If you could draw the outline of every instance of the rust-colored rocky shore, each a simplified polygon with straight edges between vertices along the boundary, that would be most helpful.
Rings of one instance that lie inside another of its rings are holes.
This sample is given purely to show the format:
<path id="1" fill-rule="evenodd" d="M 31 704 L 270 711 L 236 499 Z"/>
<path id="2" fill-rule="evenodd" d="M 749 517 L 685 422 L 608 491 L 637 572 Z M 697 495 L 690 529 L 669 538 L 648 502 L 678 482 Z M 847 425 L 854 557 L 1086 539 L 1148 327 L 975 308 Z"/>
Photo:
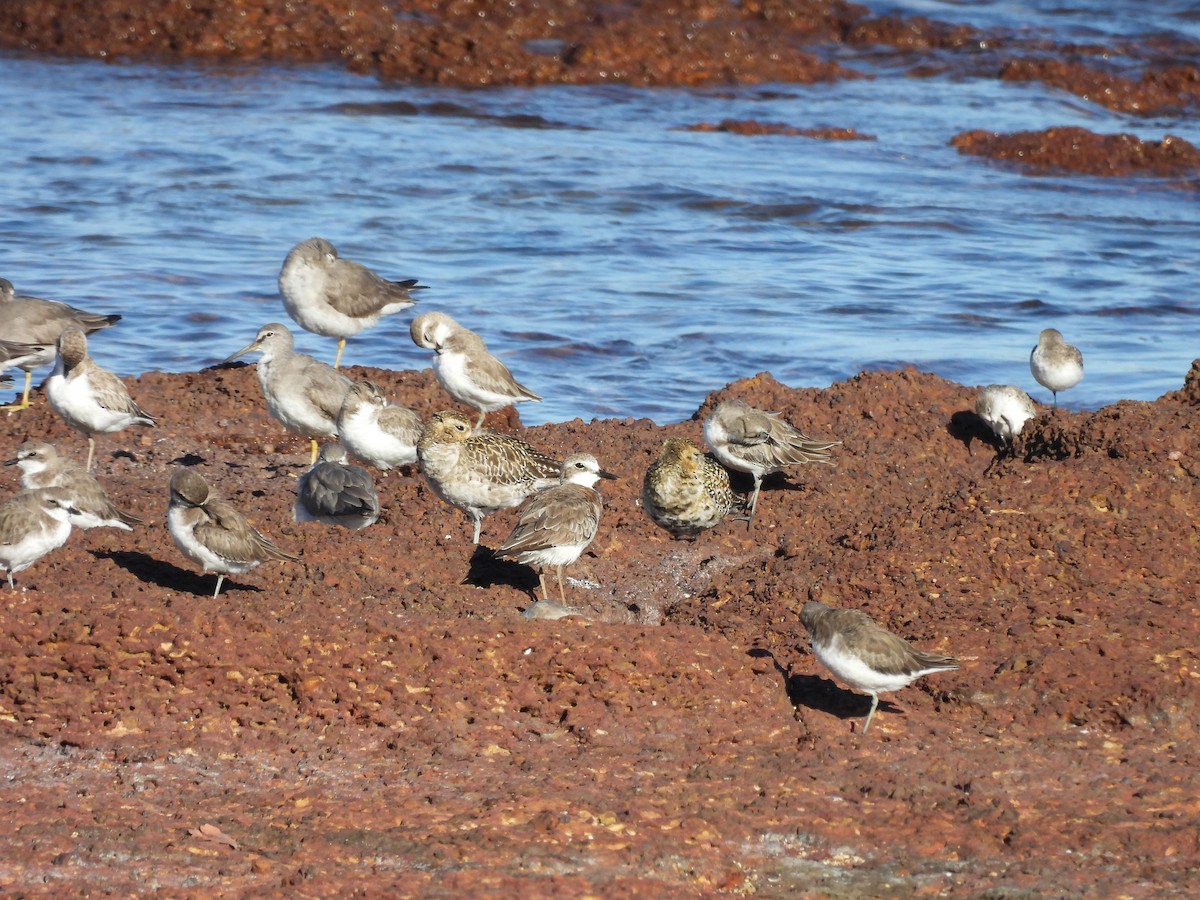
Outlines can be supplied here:
<path id="1" fill-rule="evenodd" d="M 160 426 L 99 437 L 96 472 L 118 504 L 148 521 L 132 531 L 81 530 L 0 590 L 0 765 L 8 823 L 0 836 L 0 894 L 14 895 L 587 897 L 1193 896 L 1200 881 L 1200 441 L 1200 360 L 1154 403 L 1117 400 L 1092 413 L 1042 407 L 1011 455 L 1003 455 L 973 412 L 976 389 L 913 370 L 867 373 L 823 389 L 785 387 L 765 372 L 714 391 L 689 421 L 608 420 L 525 427 L 511 410 L 487 421 L 555 455 L 585 449 L 621 478 L 602 485 L 606 506 L 596 541 L 568 573 L 573 617 L 530 620 L 537 573 L 492 556 L 518 515 L 510 510 L 486 519 L 478 549 L 465 517 L 440 502 L 417 470 L 375 474 L 385 514 L 361 533 L 292 522 L 292 503 L 309 448 L 268 416 L 251 366 L 128 378 L 127 385 Z M 0 50 L 114 60 L 333 63 L 388 79 L 456 87 L 535 84 L 740 85 L 866 77 L 838 47 L 881 53 L 912 75 L 1034 80 L 1129 116 L 1195 116 L 1200 95 L 1194 48 L 1169 39 L 1066 46 L 822 0 L 594 4 L 559 0 L 436 0 L 358 5 L 340 0 L 10 0 L 0 5 Z M 729 396 L 781 413 L 815 437 L 840 439 L 835 467 L 814 466 L 766 479 L 754 527 L 729 519 L 693 541 L 675 541 L 640 508 L 642 475 L 668 436 L 700 441 L 707 412 Z M 811 653 L 798 613 L 809 599 L 863 610 L 922 649 L 958 656 L 961 666 L 884 697 L 868 734 L 860 733 L 870 700 L 837 684 Z M 1180 137 L 1108 135 L 1067 127 L 998 135 L 982 119 L 953 139 L 959 149 L 1029 171 L 1193 179 L 1200 154 Z M 165 526 L 168 478 L 179 467 L 193 467 L 299 563 L 275 562 L 227 579 L 222 593 L 177 550 Z M 87 446 L 36 395 L 33 409 L 0 418 L 0 460 L 36 438 L 81 461 Z M 349 368 L 424 415 L 452 405 L 428 372 Z M 725 121 L 681 127 L 828 139 L 873 139 L 837 123 Z M 17 468 L 0 466 L 0 498 L 18 490 Z"/>
<path id="2" fill-rule="evenodd" d="M 1200 727 L 1198 361 L 1181 389 L 1152 402 L 1119 401 L 1090 414 L 1043 407 L 1011 457 L 1002 459 L 972 411 L 976 389 L 913 370 L 864 374 L 822 390 L 786 388 L 764 373 L 715 392 L 691 420 L 661 427 L 645 420 L 577 421 L 522 429 L 513 412 L 488 421 L 556 455 L 585 448 L 622 479 L 605 483 L 606 510 L 596 542 L 570 571 L 569 600 L 582 614 L 554 621 L 524 619 L 537 579 L 532 569 L 491 557 L 516 519 L 513 510 L 488 518 L 476 549 L 465 517 L 439 502 L 417 471 L 377 476 L 385 517 L 362 533 L 291 521 L 291 507 L 308 448 L 267 416 L 252 367 L 146 375 L 126 383 L 160 426 L 100 437 L 96 472 L 118 503 L 150 523 L 131 532 L 93 528 L 20 573 L 0 615 L 0 740 L 8 821 L 0 842 L 0 889 L 8 894 L 164 891 L 173 895 L 700 896 L 1056 895 L 1186 896 L 1200 875 L 1198 731 Z M 673 540 L 639 508 L 642 473 L 668 435 L 700 440 L 703 416 L 726 396 L 780 412 L 814 436 L 841 438 L 836 468 L 816 466 L 766 480 L 754 528 L 730 519 L 691 542 Z M 869 699 L 840 688 L 812 655 L 797 613 L 808 599 L 862 609 L 924 649 L 956 655 L 963 665 L 885 697 L 867 735 L 860 732 Z M 221 596 L 176 549 L 165 527 L 166 481 L 177 466 L 193 466 L 300 563 L 271 563 L 227 581 Z M 79 459 L 86 447 L 37 396 L 36 407 L 0 420 L 5 459 L 27 438 L 48 440 Z M 450 405 L 430 373 L 351 369 L 425 414 Z M 0 469 L 3 496 L 17 490 L 16 467 Z"/>

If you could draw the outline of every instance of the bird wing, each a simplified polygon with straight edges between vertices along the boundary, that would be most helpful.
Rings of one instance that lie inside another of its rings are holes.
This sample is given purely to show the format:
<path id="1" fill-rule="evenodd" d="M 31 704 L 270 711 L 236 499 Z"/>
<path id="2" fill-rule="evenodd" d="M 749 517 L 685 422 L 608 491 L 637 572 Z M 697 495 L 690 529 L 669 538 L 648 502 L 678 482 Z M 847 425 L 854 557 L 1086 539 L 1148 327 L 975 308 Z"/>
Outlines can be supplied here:
<path id="1" fill-rule="evenodd" d="M 552 488 L 539 494 L 525 507 L 512 534 L 497 551 L 497 555 L 513 555 L 526 551 L 535 551 L 563 545 L 588 543 L 595 537 L 601 513 L 601 501 L 598 492 L 580 485 L 567 484 Z"/>
<path id="2" fill-rule="evenodd" d="M 729 440 L 736 455 L 763 468 L 809 462 L 831 463 L 829 450 L 842 442 L 836 441 L 821 441 L 811 438 L 782 418 L 779 413 L 751 409 L 734 420 L 727 429 Z"/>
<path id="3" fill-rule="evenodd" d="M 97 366 L 88 371 L 88 381 L 96 401 L 104 409 L 136 417 L 151 425 L 155 424 L 155 417 L 146 412 L 133 400 L 123 382 L 112 372 Z"/>
<path id="4" fill-rule="evenodd" d="M 477 352 L 467 355 L 465 368 L 472 381 L 485 390 L 504 395 L 539 401 L 543 398 L 515 380 L 510 370 L 497 358 L 486 349 L 481 340 Z"/>
<path id="5" fill-rule="evenodd" d="M 332 367 L 311 357 L 296 355 L 301 361 L 301 365 L 293 374 L 304 386 L 306 400 L 318 409 L 327 417 L 336 421 L 347 394 L 352 386 L 351 380 Z"/>
<path id="6" fill-rule="evenodd" d="M 318 516 L 345 516 L 367 514 L 377 515 L 379 511 L 379 502 L 369 474 L 365 470 L 333 463 L 320 463 L 302 477 L 298 497 L 311 514 Z"/>
<path id="7" fill-rule="evenodd" d="M 380 429 L 401 439 L 415 444 L 420 437 L 423 426 L 420 415 L 415 411 L 409 408 L 401 406 L 386 406 L 380 410 L 377 419 Z"/>
<path id="8" fill-rule="evenodd" d="M 839 609 L 832 612 L 834 629 L 854 645 L 855 654 L 869 667 L 884 675 L 909 676 L 923 669 L 956 668 L 959 663 L 955 659 L 917 650 L 905 640 L 882 627 L 860 610 L 848 609 Z"/>
<path id="9" fill-rule="evenodd" d="M 356 262 L 339 258 L 333 264 L 333 271 L 328 281 L 327 300 L 331 306 L 346 315 L 357 317 L 371 315 L 390 305 L 414 303 L 409 291 L 420 288 L 416 279 L 400 281 L 390 281 L 382 278 L 368 268 Z"/>
<path id="10" fill-rule="evenodd" d="M 202 507 L 209 518 L 195 527 L 194 532 L 199 540 L 219 556 L 238 563 L 259 562 L 272 559 L 296 561 L 296 557 L 281 550 L 253 528 L 243 515 L 223 500 L 211 500 Z"/>

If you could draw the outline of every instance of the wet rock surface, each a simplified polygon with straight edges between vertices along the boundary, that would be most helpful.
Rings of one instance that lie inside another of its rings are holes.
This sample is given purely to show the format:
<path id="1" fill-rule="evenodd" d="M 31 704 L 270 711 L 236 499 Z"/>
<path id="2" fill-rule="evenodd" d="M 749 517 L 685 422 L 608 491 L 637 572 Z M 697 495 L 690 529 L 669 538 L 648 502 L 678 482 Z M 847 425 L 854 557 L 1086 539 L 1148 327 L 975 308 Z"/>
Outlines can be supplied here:
<path id="1" fill-rule="evenodd" d="M 961 153 L 984 156 L 1023 166 L 1040 173 L 1069 172 L 1101 176 L 1152 174 L 1165 177 L 1200 174 L 1200 150 L 1184 139 L 1169 135 L 1158 141 L 1142 140 L 1131 134 L 1101 135 L 1080 127 L 1060 127 L 1041 131 L 1004 134 L 977 129 L 956 135 L 951 142 Z"/>
<path id="2" fill-rule="evenodd" d="M 754 120 L 723 120 L 717 123 L 702 122 L 687 126 L 685 130 L 701 132 L 716 132 L 731 133 L 749 136 L 776 135 L 785 136 L 799 136 L 825 140 L 876 140 L 873 135 L 864 134 L 852 128 L 822 127 L 804 128 L 781 123 L 765 122 Z"/>
<path id="3" fill-rule="evenodd" d="M 1152 403 L 1122 401 L 1089 414 L 1044 408 L 1003 460 L 973 412 L 975 389 L 912 370 L 865 374 L 822 390 L 789 389 L 764 373 L 715 392 L 691 420 L 661 427 L 644 420 L 573 421 L 524 429 L 511 411 L 488 422 L 556 455 L 586 449 L 622 479 L 602 486 L 607 507 L 595 543 L 569 571 L 567 618 L 527 619 L 537 573 L 490 556 L 517 519 L 514 510 L 488 517 L 477 549 L 465 517 L 439 502 L 417 472 L 378 475 L 384 519 L 359 533 L 291 521 L 291 508 L 308 449 L 267 417 L 251 367 L 144 376 L 126 383 L 161 427 L 99 437 L 96 473 L 119 504 L 153 523 L 130 533 L 94 528 L 20 573 L 0 612 L 0 743 L 9 822 L 0 839 L 0 885 L 6 891 L 234 893 L 688 896 L 736 892 L 773 896 L 1015 892 L 1078 894 L 1097 887 L 1133 895 L 1185 894 L 1200 864 L 1197 734 L 1200 729 L 1196 365 L 1182 388 Z M 702 419 L 719 400 L 732 396 L 783 414 L 815 437 L 841 438 L 836 467 L 812 466 L 766 479 L 754 527 L 729 519 L 693 541 L 674 541 L 638 507 L 642 474 L 668 435 L 701 440 Z M 808 599 L 862 609 L 921 648 L 958 656 L 963 666 L 883 697 L 868 735 L 859 733 L 870 699 L 837 686 L 810 653 L 798 611 Z M 193 466 L 280 546 L 302 558 L 228 578 L 221 594 L 178 553 L 165 529 L 166 482 L 175 466 Z M 38 398 L 34 409 L 0 420 L 5 459 L 27 437 L 49 440 L 76 458 L 86 447 Z M 450 405 L 429 373 L 349 369 L 425 415 Z M 3 495 L 17 490 L 16 467 L 0 469 Z"/>

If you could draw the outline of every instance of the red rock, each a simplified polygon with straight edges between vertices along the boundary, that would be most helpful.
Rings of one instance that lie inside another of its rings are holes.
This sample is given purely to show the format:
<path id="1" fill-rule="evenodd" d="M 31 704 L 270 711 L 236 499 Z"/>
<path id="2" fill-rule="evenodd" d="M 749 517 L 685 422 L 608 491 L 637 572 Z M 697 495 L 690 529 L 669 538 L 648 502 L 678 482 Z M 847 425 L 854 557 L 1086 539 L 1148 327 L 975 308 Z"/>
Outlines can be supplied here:
<path id="1" fill-rule="evenodd" d="M 101 450 L 96 472 L 129 507 L 157 523 L 129 534 L 94 529 L 22 572 L 0 615 L 0 756 L 12 793 L 0 878 L 10 892 L 33 885 L 52 867 L 58 884 L 129 893 L 151 882 L 168 889 L 306 893 L 471 891 L 689 896 L 721 889 L 813 892 L 828 870 L 871 894 L 885 874 L 912 889 L 978 892 L 1001 884 L 1056 893 L 1134 884 L 1163 893 L 1182 891 L 1200 859 L 1194 828 L 1197 632 L 1196 486 L 1163 451 L 1190 423 L 1187 388 L 1152 403 L 1121 403 L 1090 413 L 1057 412 L 1031 423 L 1023 456 L 992 465 L 988 445 L 958 440 L 948 423 L 973 407 L 973 391 L 917 371 L 865 374 L 822 391 L 788 389 L 764 373 L 712 394 L 692 420 L 662 428 L 624 420 L 531 428 L 551 451 L 584 444 L 625 477 L 606 489 L 606 519 L 583 567 L 599 587 L 568 586 L 569 598 L 593 620 L 524 621 L 535 577 L 476 557 L 461 516 L 438 503 L 416 474 L 381 479 L 386 519 L 354 535 L 290 522 L 291 501 L 308 447 L 284 437 L 260 405 L 249 369 L 140 377 L 134 393 L 164 416 L 151 444 Z M 837 465 L 766 480 L 754 529 L 727 522 L 690 544 L 665 540 L 636 504 L 642 468 L 667 433 L 699 437 L 705 411 L 732 394 L 842 441 Z M 964 665 L 884 698 L 868 736 L 858 733 L 868 701 L 838 686 L 811 656 L 796 612 L 808 598 L 861 608 L 921 646 L 958 655 Z M 302 563 L 266 565 L 234 579 L 217 599 L 160 527 L 169 470 L 187 454 Z M 446 404 L 429 374 L 357 370 L 426 414 Z M 50 434 L 68 454 L 83 448 L 43 404 L 1 422 L 10 448 L 29 434 Z M 186 832 L 211 822 L 240 847 L 199 846 Z M 488 520 L 483 543 L 491 547 L 512 523 Z M 1078 867 L 1079 853 L 1102 854 L 1104 867 Z M 2 471 L 0 488 L 16 490 L 15 474 Z M 515 415 L 496 426 L 520 430 Z"/>

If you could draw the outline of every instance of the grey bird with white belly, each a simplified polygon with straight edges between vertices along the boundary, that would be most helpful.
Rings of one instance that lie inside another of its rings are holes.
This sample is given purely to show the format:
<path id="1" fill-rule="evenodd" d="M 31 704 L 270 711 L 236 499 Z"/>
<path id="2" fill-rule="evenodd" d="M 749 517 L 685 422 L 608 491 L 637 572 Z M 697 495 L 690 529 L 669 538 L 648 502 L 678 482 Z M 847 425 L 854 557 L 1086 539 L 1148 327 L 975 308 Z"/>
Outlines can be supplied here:
<path id="1" fill-rule="evenodd" d="M 226 364 L 248 353 L 260 353 L 256 367 L 257 375 L 269 413 L 290 431 L 311 440 L 311 463 L 316 461 L 318 450 L 317 438 L 333 436 L 336 432 L 338 415 L 353 383 L 344 374 L 312 357 L 295 351 L 293 335 L 284 324 L 270 323 L 260 328 L 253 342 L 222 361 Z"/>
<path id="2" fill-rule="evenodd" d="M 72 519 L 72 524 L 77 528 L 112 527 L 124 530 L 132 530 L 131 526 L 145 524 L 143 520 L 116 507 L 99 481 L 73 460 L 59 455 L 54 445 L 37 441 L 27 441 L 18 448 L 16 456 L 4 464 L 18 466 L 22 471 L 21 482 L 25 489 L 56 487 L 65 488 L 77 513 Z"/>
<path id="3" fill-rule="evenodd" d="M 574 563 L 595 538 L 603 506 L 601 495 L 593 487 L 600 478 L 611 479 L 617 477 L 601 469 L 595 457 L 586 453 L 572 453 L 563 460 L 559 483 L 536 494 L 523 509 L 518 523 L 506 541 L 496 550 L 495 555 L 540 568 L 555 566 L 562 603 L 566 604 L 563 576 L 564 567 Z M 544 572 L 538 571 L 544 601 L 550 599 Z"/>
<path id="4" fill-rule="evenodd" d="M 53 550 L 63 546 L 71 534 L 71 521 L 78 511 L 72 506 L 70 495 L 65 489 L 54 487 L 23 491 L 0 504 L 0 568 L 5 568 L 10 589 L 15 590 L 13 575 L 22 571 Z"/>
<path id="5" fill-rule="evenodd" d="M 257 531 L 237 509 L 216 495 L 201 475 L 193 470 L 180 468 L 174 472 L 169 482 L 168 529 L 178 548 L 185 556 L 202 567 L 203 572 L 215 572 L 218 576 L 213 598 L 218 596 L 226 574 L 244 574 L 266 561 L 274 560 L 296 562 L 298 558 L 282 550 Z"/>
<path id="6" fill-rule="evenodd" d="M 93 460 L 96 434 L 118 432 L 132 425 L 155 426 L 157 421 L 133 400 L 123 382 L 114 374 L 95 363 L 89 355 L 87 339 L 83 331 L 72 327 L 63 331 L 58 340 L 55 367 L 44 386 L 51 406 L 67 424 L 85 434 L 88 441 L 88 454 L 85 469 L 90 471 Z"/>
<path id="7" fill-rule="evenodd" d="M 315 237 L 300 242 L 289 252 L 281 269 L 278 281 L 285 308 L 291 318 L 304 329 L 317 334 L 339 338 L 334 367 L 338 368 L 347 338 L 376 325 L 382 317 L 407 309 L 416 302 L 410 292 L 426 288 L 414 279 L 395 281 L 384 279 L 365 266 L 339 256 L 333 244 L 323 238 Z"/>
<path id="8" fill-rule="evenodd" d="M 337 419 L 337 429 L 339 440 L 353 456 L 377 468 L 384 470 L 417 462 L 417 444 L 425 425 L 417 412 L 406 407 L 391 405 L 378 387 L 370 382 L 356 382 L 347 394 Z"/>
<path id="9" fill-rule="evenodd" d="M 433 368 L 438 381 L 451 397 L 478 410 L 480 414 L 475 427 L 481 427 L 488 413 L 525 401 L 542 401 L 541 397 L 517 381 L 507 367 L 489 351 L 483 339 L 476 333 L 462 326 L 449 316 L 440 312 L 429 312 L 415 318 L 410 327 L 410 333 L 415 345 L 434 351 Z"/>
<path id="10" fill-rule="evenodd" d="M 976 413 L 985 423 L 1001 443 L 1002 450 L 1011 449 L 1022 430 L 1025 422 L 1037 416 L 1037 408 L 1033 401 L 1025 391 L 1013 385 L 992 384 L 981 390 L 976 400 Z"/>
<path id="11" fill-rule="evenodd" d="M 754 487 L 749 503 L 748 528 L 753 522 L 763 477 L 791 466 L 809 463 L 833 464 L 829 450 L 840 445 L 840 441 L 820 440 L 809 437 L 775 412 L 759 410 L 737 399 L 723 401 L 715 407 L 705 422 L 704 431 L 706 442 L 717 460 L 730 469 L 748 473 L 753 477 Z"/>
<path id="12" fill-rule="evenodd" d="M 863 728 L 864 735 L 872 721 L 880 693 L 896 691 L 926 675 L 958 668 L 959 662 L 955 658 L 918 650 L 903 639 L 883 628 L 860 610 L 832 608 L 816 601 L 808 601 L 801 612 L 801 621 L 811 637 L 813 653 L 837 678 L 854 689 L 869 694 L 872 698 L 870 710 Z"/>
<path id="13" fill-rule="evenodd" d="M 1083 378 L 1083 361 L 1081 351 L 1073 345 L 1066 343 L 1061 332 L 1051 327 L 1040 332 L 1037 345 L 1031 350 L 1030 363 L 1031 372 L 1040 385 L 1052 391 L 1055 408 L 1057 404 L 1057 393 L 1075 386 Z"/>
<path id="14" fill-rule="evenodd" d="M 10 363 L 11 367 L 21 368 L 26 373 L 22 398 L 18 403 L 0 408 L 11 411 L 25 409 L 30 405 L 32 370 L 55 362 L 57 340 L 66 328 L 78 328 L 86 334 L 111 326 L 121 319 L 120 315 L 91 313 L 58 301 L 17 295 L 11 282 L 0 277 L 0 321 L 3 325 L 1 334 L 5 342 L 25 346 L 20 353 L 21 361 Z M 0 365 L 0 372 L 10 366 Z"/>

